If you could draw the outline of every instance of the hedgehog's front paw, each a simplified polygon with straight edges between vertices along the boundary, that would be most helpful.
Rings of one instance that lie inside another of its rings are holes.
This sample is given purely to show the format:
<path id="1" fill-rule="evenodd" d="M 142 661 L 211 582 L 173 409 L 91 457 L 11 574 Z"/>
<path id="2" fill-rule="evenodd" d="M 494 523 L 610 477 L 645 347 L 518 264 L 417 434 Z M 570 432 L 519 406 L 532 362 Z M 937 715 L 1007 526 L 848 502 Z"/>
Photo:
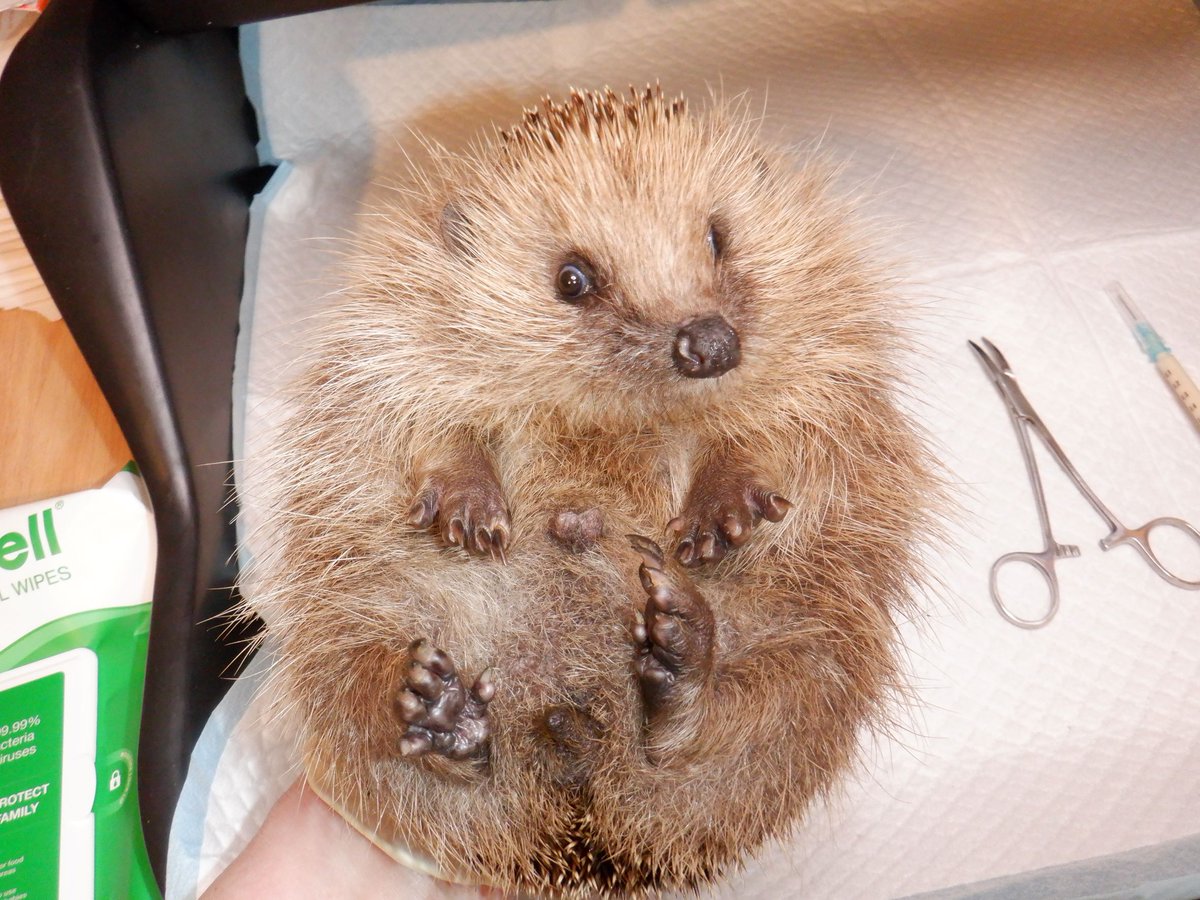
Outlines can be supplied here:
<path id="1" fill-rule="evenodd" d="M 495 693 L 492 668 L 485 670 L 468 690 L 459 677 L 450 657 L 423 638 L 410 647 L 411 662 L 406 673 L 404 685 L 395 696 L 394 703 L 396 714 L 405 728 L 398 745 L 402 756 L 416 757 L 433 753 L 452 759 L 481 759 L 486 757 L 492 726 L 488 705 Z"/>
<path id="2" fill-rule="evenodd" d="M 431 476 L 409 510 L 409 523 L 417 528 L 425 529 L 434 525 L 445 545 L 462 547 L 471 555 L 503 558 L 510 536 L 510 520 L 501 489 L 489 472 L 454 471 L 449 473 Z"/>
<path id="3" fill-rule="evenodd" d="M 708 683 L 713 667 L 715 622 L 712 611 L 698 589 L 684 573 L 666 561 L 658 545 L 644 537 L 629 535 L 633 547 L 643 558 L 638 574 L 648 598 L 640 621 L 634 625 L 635 665 L 648 724 L 651 729 L 670 727 L 666 723 L 693 703 Z"/>
<path id="4" fill-rule="evenodd" d="M 749 538 L 755 525 L 764 519 L 771 522 L 780 522 L 793 504 L 778 493 L 751 483 L 723 480 L 713 483 L 696 485 L 690 493 L 683 513 L 668 524 L 668 528 L 679 536 L 674 555 L 684 566 L 695 567 L 718 562 L 733 548 L 741 547 Z"/>

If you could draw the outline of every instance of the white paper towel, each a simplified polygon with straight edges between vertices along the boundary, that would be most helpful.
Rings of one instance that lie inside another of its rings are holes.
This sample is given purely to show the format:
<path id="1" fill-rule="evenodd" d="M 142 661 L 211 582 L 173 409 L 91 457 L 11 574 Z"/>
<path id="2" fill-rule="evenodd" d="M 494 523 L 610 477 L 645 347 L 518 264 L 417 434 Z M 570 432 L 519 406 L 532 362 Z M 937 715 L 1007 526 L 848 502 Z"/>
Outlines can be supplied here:
<path id="1" fill-rule="evenodd" d="M 909 730 L 877 748 L 830 805 L 815 809 L 786 846 L 772 848 L 712 897 L 892 897 L 1156 843 L 1200 830 L 1200 645 L 1200 595 L 1166 586 L 1129 548 L 1101 553 L 1102 523 L 1043 453 L 1042 468 L 1056 536 L 1084 553 L 1059 565 L 1063 609 L 1048 629 L 1028 633 L 1001 621 L 987 597 L 987 569 L 1001 552 L 1040 546 L 1035 508 L 1008 417 L 964 341 L 984 333 L 1005 351 L 1029 397 L 1094 490 L 1130 525 L 1168 513 L 1200 523 L 1200 440 L 1138 349 L 1101 287 L 1119 278 L 1195 375 L 1200 372 L 1200 14 L 1188 0 L 1098 0 L 1044 3 L 943 0 L 753 2 L 749 0 L 567 0 L 563 2 L 361 7 L 273 22 L 242 31 L 268 152 L 291 163 L 286 179 L 256 211 L 252 319 L 247 319 L 245 455 L 252 460 L 284 411 L 276 398 L 305 319 L 336 286 L 334 239 L 354 227 L 354 211 L 372 176 L 418 146 L 410 127 L 453 146 L 515 116 L 542 93 L 656 80 L 702 104 L 710 86 L 763 104 L 766 134 L 796 145 L 814 144 L 845 163 L 844 186 L 870 195 L 866 211 L 888 224 L 927 311 L 917 404 L 962 491 L 963 511 L 935 565 L 947 588 L 905 634 L 917 696 Z M 287 748 L 264 732 L 243 688 L 205 732 L 175 831 L 171 896 L 185 896 L 208 883 L 247 839 L 293 774 Z M 239 483 L 251 527 L 260 488 L 252 466 L 243 466 Z"/>

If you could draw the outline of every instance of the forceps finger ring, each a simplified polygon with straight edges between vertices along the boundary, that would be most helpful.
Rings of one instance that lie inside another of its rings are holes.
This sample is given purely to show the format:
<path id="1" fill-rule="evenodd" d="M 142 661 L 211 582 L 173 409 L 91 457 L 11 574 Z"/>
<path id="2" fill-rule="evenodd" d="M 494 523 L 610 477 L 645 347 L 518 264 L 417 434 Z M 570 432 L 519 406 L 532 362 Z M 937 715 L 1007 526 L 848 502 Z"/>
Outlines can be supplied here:
<path id="1" fill-rule="evenodd" d="M 1079 557 L 1079 549 L 1075 546 L 1055 544 L 1039 552 L 1016 551 L 1005 554 L 996 559 L 991 568 L 989 582 L 991 598 L 998 612 L 1005 620 L 1018 627 L 1033 630 L 1047 625 L 1057 613 L 1059 606 L 1059 585 L 1054 565 L 1057 557 Z M 1049 591 L 1049 599 L 1046 611 L 1040 618 L 1024 618 L 1014 613 L 1005 603 L 1001 595 L 998 581 L 999 571 L 1005 566 L 1013 563 L 1022 564 L 1033 568 L 1044 578 Z"/>
<path id="2" fill-rule="evenodd" d="M 1188 521 L 1172 516 L 1162 516 L 1149 521 L 1139 528 L 1128 528 L 1114 522 L 1111 534 L 1100 542 L 1102 549 L 1107 550 L 1125 543 L 1132 544 L 1157 574 L 1166 581 L 1176 587 L 1191 590 L 1200 590 L 1200 580 L 1189 579 L 1176 574 L 1158 557 L 1150 540 L 1151 534 L 1158 528 L 1160 535 L 1167 531 L 1181 534 L 1191 541 L 1194 548 L 1200 548 L 1200 531 Z M 1194 551 L 1191 558 L 1196 559 Z"/>

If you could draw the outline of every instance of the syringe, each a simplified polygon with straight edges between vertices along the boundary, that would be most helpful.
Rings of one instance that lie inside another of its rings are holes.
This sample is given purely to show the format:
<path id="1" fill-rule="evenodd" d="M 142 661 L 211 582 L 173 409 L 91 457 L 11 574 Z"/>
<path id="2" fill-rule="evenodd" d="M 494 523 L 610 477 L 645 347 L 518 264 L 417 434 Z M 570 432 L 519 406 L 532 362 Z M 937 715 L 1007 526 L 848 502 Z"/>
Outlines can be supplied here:
<path id="1" fill-rule="evenodd" d="M 1200 430 L 1200 391 L 1162 339 L 1136 307 L 1120 283 L 1113 282 L 1105 288 L 1122 313 L 1146 355 L 1154 363 L 1160 374 L 1190 417 L 1195 426 Z"/>

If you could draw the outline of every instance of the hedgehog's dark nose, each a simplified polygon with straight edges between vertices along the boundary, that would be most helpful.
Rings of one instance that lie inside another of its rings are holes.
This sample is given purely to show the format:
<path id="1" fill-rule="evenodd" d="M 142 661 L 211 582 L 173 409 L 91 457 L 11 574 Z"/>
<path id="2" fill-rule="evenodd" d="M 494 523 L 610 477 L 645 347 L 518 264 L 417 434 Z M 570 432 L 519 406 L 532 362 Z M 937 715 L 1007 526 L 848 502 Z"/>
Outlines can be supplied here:
<path id="1" fill-rule="evenodd" d="M 677 330 L 672 355 L 673 362 L 679 374 L 691 378 L 707 378 L 719 376 L 739 365 L 741 356 L 738 334 L 726 319 L 718 315 L 691 320 Z"/>

